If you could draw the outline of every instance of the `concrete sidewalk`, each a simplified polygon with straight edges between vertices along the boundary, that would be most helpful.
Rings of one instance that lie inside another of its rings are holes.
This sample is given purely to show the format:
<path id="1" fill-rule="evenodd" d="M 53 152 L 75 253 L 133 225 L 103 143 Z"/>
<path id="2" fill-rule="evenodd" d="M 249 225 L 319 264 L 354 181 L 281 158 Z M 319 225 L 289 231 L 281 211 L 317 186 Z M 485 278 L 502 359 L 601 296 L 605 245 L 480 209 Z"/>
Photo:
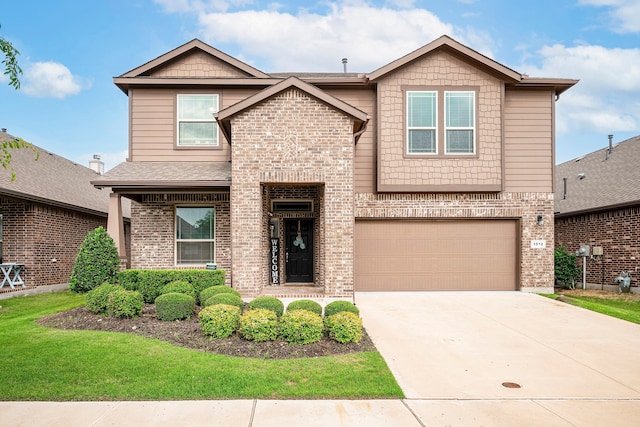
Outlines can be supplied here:
<path id="1" fill-rule="evenodd" d="M 289 400 L 282 401 L 262 400 L 134 402 L 0 402 L 0 426 L 251 426 L 440 426 L 640 426 L 640 326 L 534 295 L 516 292 L 404 293 L 357 293 L 356 300 L 368 332 L 396 377 L 406 396 L 404 400 L 325 400 L 317 401 Z"/>

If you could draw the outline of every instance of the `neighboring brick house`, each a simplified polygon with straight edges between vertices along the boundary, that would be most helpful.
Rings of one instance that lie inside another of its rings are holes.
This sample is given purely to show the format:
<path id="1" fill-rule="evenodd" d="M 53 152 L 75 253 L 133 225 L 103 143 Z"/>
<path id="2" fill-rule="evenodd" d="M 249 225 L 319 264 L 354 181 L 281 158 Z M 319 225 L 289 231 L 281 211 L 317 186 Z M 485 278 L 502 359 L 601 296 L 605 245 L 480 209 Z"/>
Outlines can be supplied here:
<path id="1" fill-rule="evenodd" d="M 556 246 L 564 245 L 572 254 L 583 245 L 602 248 L 602 255 L 591 256 L 587 258 L 586 284 L 592 287 L 600 288 L 607 287 L 617 289 L 614 279 L 623 271 L 631 273 L 631 286 L 638 286 L 638 274 L 640 274 L 640 167 L 640 135 L 605 148 L 556 166 L 555 233 Z"/>
<path id="2" fill-rule="evenodd" d="M 246 296 L 265 294 L 351 297 L 354 291 L 467 289 L 548 292 L 553 290 L 553 221 L 554 105 L 559 95 L 574 85 L 577 80 L 528 78 L 445 36 L 371 73 L 264 73 L 196 39 L 114 79 L 115 84 L 130 98 L 129 160 L 92 182 L 99 187 L 111 187 L 115 195 L 133 200 L 131 266 L 135 268 L 203 268 L 208 261 L 228 271 L 229 283 Z"/>
<path id="3" fill-rule="evenodd" d="M 78 250 L 86 234 L 99 226 L 107 226 L 110 198 L 109 191 L 97 189 L 90 184 L 91 180 L 99 176 L 97 172 L 35 146 L 33 147 L 39 154 L 37 161 L 35 152 L 29 149 L 11 150 L 12 157 L 9 165 L 15 172 L 16 178 L 12 183 L 10 169 L 0 173 L 0 219 L 1 223 L 0 246 L 2 263 L 24 264 L 24 271 L 20 274 L 27 288 L 31 288 L 68 283 Z M 0 129 L 0 142 L 13 141 L 15 137 Z M 12 289 L 6 284 L 0 289 L 0 293 L 23 290 L 22 285 Z M 128 235 L 129 204 L 124 204 L 127 218 L 126 226 Z"/>

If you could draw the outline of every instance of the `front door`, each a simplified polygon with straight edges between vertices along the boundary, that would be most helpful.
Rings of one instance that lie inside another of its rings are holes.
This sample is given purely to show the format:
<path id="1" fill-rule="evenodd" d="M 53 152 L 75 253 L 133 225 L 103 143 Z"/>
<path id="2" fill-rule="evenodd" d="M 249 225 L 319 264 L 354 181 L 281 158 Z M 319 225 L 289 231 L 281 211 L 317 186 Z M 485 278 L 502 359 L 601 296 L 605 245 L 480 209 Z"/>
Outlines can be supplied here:
<path id="1" fill-rule="evenodd" d="M 286 220 L 285 224 L 286 234 L 286 253 L 285 257 L 286 265 L 286 281 L 290 283 L 309 283 L 313 282 L 313 220 L 309 219 L 294 220 Z"/>

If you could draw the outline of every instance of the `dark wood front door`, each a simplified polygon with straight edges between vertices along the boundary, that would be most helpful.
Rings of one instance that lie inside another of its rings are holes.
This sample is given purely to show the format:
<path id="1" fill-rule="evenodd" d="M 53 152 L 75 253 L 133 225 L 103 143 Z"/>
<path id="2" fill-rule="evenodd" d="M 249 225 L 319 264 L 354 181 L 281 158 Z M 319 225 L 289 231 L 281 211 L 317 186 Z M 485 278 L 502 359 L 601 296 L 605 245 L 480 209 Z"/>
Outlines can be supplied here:
<path id="1" fill-rule="evenodd" d="M 286 281 L 292 283 L 306 283 L 313 282 L 313 220 L 305 219 L 299 220 L 286 220 L 285 224 L 286 232 Z"/>

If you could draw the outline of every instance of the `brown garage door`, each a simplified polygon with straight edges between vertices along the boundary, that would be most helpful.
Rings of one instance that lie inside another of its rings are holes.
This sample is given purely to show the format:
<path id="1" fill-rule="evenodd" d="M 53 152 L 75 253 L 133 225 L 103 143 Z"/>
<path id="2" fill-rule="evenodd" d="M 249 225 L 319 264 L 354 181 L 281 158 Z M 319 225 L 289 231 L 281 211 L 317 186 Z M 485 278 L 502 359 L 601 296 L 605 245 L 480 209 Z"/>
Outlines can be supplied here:
<path id="1" fill-rule="evenodd" d="M 355 266 L 355 287 L 357 291 L 427 290 L 516 290 L 517 258 L 517 222 L 513 220 L 454 220 L 450 221 L 372 220 L 357 220 L 356 225 Z"/>

